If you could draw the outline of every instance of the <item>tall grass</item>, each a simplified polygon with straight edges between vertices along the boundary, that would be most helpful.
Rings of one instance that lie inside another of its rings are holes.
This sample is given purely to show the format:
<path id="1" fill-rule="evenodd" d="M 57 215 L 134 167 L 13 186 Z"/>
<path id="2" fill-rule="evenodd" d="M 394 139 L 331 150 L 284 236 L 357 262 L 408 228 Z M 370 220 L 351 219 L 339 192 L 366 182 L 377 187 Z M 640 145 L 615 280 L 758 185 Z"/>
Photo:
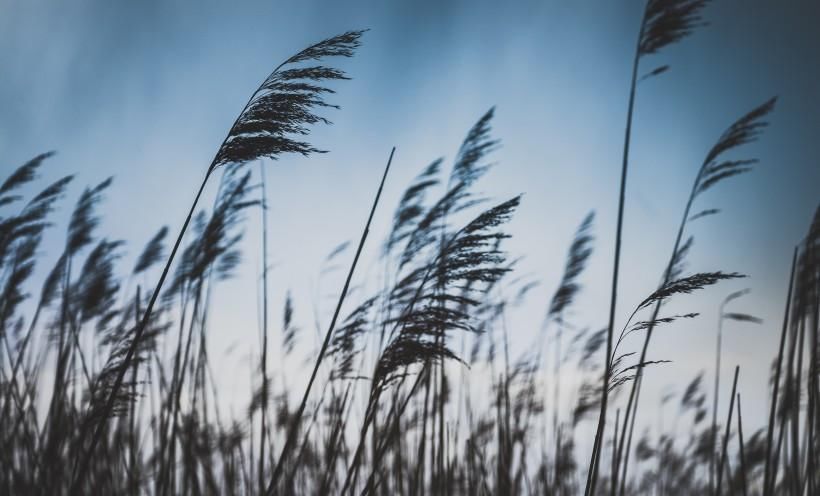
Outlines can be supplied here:
<path id="1" fill-rule="evenodd" d="M 100 234 L 100 214 L 111 179 L 83 190 L 71 211 L 59 256 L 44 272 L 38 294 L 31 296 L 43 238 L 73 179 L 65 176 L 30 196 L 44 165 L 58 160 L 45 153 L 20 166 L 0 186 L 0 390 L 0 494 L 366 494 L 370 495 L 525 494 L 678 494 L 816 494 L 818 487 L 817 337 L 820 332 L 820 209 L 795 251 L 777 355 L 773 366 L 769 420 L 762 431 L 743 426 L 737 366 L 725 418 L 719 405 L 722 337 L 726 322 L 767 325 L 751 315 L 733 311 L 744 290 L 717 301 L 715 391 L 706 391 L 703 371 L 658 401 L 661 412 L 677 397 L 676 421 L 655 439 L 635 428 L 642 376 L 674 356 L 649 359 L 647 349 L 653 332 L 678 321 L 698 318 L 701 308 L 675 315 L 660 315 L 667 302 L 698 291 L 719 294 L 721 284 L 743 276 L 729 271 L 687 271 L 686 263 L 693 244 L 689 224 L 718 211 L 701 205 L 708 190 L 751 169 L 756 160 L 733 156 L 759 137 L 775 104 L 771 99 L 737 119 L 723 132 L 698 168 L 660 284 L 628 312 L 618 316 L 618 284 L 632 120 L 640 61 L 689 34 L 699 23 L 703 1 L 652 1 L 645 8 L 633 66 L 623 156 L 608 321 L 603 328 L 589 328 L 575 309 L 598 226 L 590 212 L 571 238 L 566 258 L 555 264 L 564 273 L 546 305 L 544 323 L 531 329 L 512 328 L 512 317 L 540 280 L 520 272 L 519 259 L 508 253 L 509 223 L 526 198 L 490 199 L 479 193 L 482 181 L 503 168 L 492 159 L 501 142 L 493 133 L 494 108 L 484 112 L 468 130 L 448 169 L 444 157 L 429 162 L 402 192 L 380 247 L 376 275 L 355 273 L 376 215 L 393 157 L 391 153 L 326 328 L 321 302 L 314 302 L 318 342 L 305 371 L 294 365 L 302 339 L 294 310 L 304 303 L 287 293 L 278 341 L 269 314 L 269 217 L 266 164 L 248 165 L 258 159 L 321 152 L 303 139 L 313 124 L 328 122 L 316 113 L 326 106 L 327 83 L 347 78 L 342 71 L 319 64 L 330 57 L 352 57 L 363 32 L 349 32 L 308 47 L 277 67 L 250 98 L 210 164 L 176 240 L 169 247 L 167 226 L 150 238 L 131 268 L 123 267 L 124 243 Z M 261 222 L 260 344 L 246 362 L 250 370 L 248 405 L 227 405 L 215 381 L 210 316 L 220 305 L 216 288 L 242 264 L 247 216 L 258 211 Z M 212 206 L 203 210 L 199 204 L 208 181 L 219 179 Z M 332 251 L 321 269 L 346 257 L 347 243 Z M 584 429 L 595 429 L 592 447 L 578 446 Z M 292 379 L 301 374 L 308 380 L 304 389 L 294 389 Z M 620 389 L 630 388 L 625 405 L 615 403 Z M 629 349 L 631 336 L 643 337 L 641 349 Z M 591 452 L 589 465 L 579 464 L 577 452 Z M 614 428 L 607 430 L 607 412 L 615 408 Z M 528 345 L 516 356 L 512 340 Z M 646 74 L 655 77 L 668 69 L 662 66 Z"/>

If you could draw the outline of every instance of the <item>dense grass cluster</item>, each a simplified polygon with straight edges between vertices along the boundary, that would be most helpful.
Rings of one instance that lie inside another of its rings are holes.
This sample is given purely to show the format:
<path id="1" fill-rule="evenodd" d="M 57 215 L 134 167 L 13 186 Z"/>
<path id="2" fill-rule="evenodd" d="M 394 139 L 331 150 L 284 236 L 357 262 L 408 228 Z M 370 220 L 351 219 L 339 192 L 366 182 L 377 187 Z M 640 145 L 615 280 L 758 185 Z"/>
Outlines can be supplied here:
<path id="1" fill-rule="evenodd" d="M 656 437 L 634 432 L 643 375 L 670 357 L 649 357 L 648 348 L 653 332 L 676 321 L 697 318 L 699 313 L 665 314 L 665 303 L 681 295 L 702 291 L 743 274 L 689 271 L 686 261 L 694 243 L 688 227 L 719 212 L 703 204 L 705 193 L 752 169 L 757 160 L 743 155 L 743 146 L 759 138 L 776 103 L 770 99 L 732 122 L 695 168 L 692 186 L 658 287 L 626 315 L 616 315 L 618 273 L 632 124 L 638 84 L 668 71 L 666 64 L 639 75 L 640 62 L 690 34 L 700 24 L 704 0 L 649 0 L 636 46 L 626 125 L 609 322 L 599 331 L 578 326 L 572 308 L 581 288 L 579 281 L 594 251 L 595 215 L 585 217 L 570 242 L 560 279 L 537 332 L 515 338 L 532 341 L 524 356 L 511 357 L 506 322 L 537 282 L 516 272 L 516 260 L 505 251 L 506 226 L 522 200 L 520 196 L 498 201 L 481 196 L 476 185 L 497 167 L 491 156 L 501 142 L 492 135 L 493 108 L 470 128 L 451 164 L 439 158 L 422 169 L 401 196 L 379 253 L 382 270 L 365 291 L 349 292 L 377 208 L 395 150 L 391 153 L 357 246 L 342 244 L 327 257 L 332 264 L 353 256 L 333 314 L 304 376 L 310 377 L 305 390 L 275 387 L 271 377 L 295 373 L 269 353 L 271 339 L 280 339 L 283 355 L 291 354 L 302 327 L 293 319 L 294 300 L 286 296 L 281 326 L 269 323 L 266 159 L 322 152 L 307 141 L 311 126 L 326 122 L 330 84 L 348 78 L 325 61 L 354 55 L 363 32 L 353 31 L 319 42 L 287 59 L 265 79 L 240 113 L 207 169 L 189 214 L 174 241 L 164 226 L 148 241 L 132 268 L 122 266 L 123 243 L 99 233 L 100 207 L 111 179 L 86 188 L 75 202 L 66 226 L 54 221 L 55 210 L 64 206 L 72 175 L 58 179 L 31 196 L 53 154 L 41 154 L 12 172 L 0 188 L 0 494 L 559 494 L 817 494 L 820 475 L 818 338 L 820 331 L 820 209 L 795 251 L 778 348 L 771 371 L 769 420 L 764 430 L 744 431 L 737 367 L 730 389 L 719 377 L 723 321 L 761 324 L 755 316 L 732 311 L 730 304 L 747 292 L 732 293 L 722 301 L 716 336 L 714 386 L 710 392 L 703 372 L 659 403 L 679 402 L 677 429 Z M 212 291 L 241 264 L 248 211 L 260 209 L 263 262 L 260 278 L 261 324 L 249 405 L 232 405 L 240 414 L 227 419 L 213 375 L 208 343 L 209 315 L 218 304 Z M 45 229 L 64 230 L 64 244 L 56 261 L 40 256 Z M 567 366 L 579 370 L 584 380 L 572 395 L 561 391 Z M 218 192 L 211 209 L 198 209 L 206 182 L 219 178 Z M 576 446 L 579 429 L 594 429 L 596 439 L 591 447 Z M 471 374 L 487 378 L 477 399 Z M 644 339 L 640 349 L 627 349 L 630 335 Z M 718 411 L 719 397 L 729 393 L 729 411 Z M 156 287 L 142 288 L 137 281 L 157 281 Z"/>

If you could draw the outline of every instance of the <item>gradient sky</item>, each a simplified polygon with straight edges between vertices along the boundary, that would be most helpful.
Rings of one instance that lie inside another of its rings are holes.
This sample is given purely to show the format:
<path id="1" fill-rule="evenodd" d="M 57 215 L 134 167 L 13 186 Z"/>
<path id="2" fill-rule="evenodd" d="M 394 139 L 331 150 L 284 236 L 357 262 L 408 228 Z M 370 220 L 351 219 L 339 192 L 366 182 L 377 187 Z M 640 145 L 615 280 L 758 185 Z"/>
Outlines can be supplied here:
<path id="1" fill-rule="evenodd" d="M 338 243 L 358 237 L 390 147 L 398 150 L 357 282 L 374 279 L 380 266 L 373 260 L 401 191 L 422 167 L 441 155 L 451 160 L 468 128 L 491 106 L 497 106 L 494 133 L 504 144 L 495 155 L 498 165 L 478 186 L 498 201 L 525 192 L 523 204 L 510 227 L 512 254 L 526 256 L 520 268 L 543 282 L 511 320 L 514 349 L 523 350 L 531 343 L 562 270 L 565 252 L 577 224 L 589 210 L 596 210 L 596 250 L 572 321 L 597 328 L 605 325 L 627 91 L 642 2 L 478 1 L 347 2 L 316 1 L 244 2 L 0 0 L 0 145 L 3 175 L 41 151 L 58 150 L 44 169 L 47 179 L 77 171 L 73 196 L 84 186 L 114 174 L 101 233 L 130 242 L 125 271 L 146 240 L 164 223 L 177 230 L 214 151 L 249 95 L 276 64 L 310 43 L 349 29 L 370 28 L 356 57 L 340 64 L 354 79 L 339 85 L 334 101 L 343 107 L 329 115 L 335 125 L 314 130 L 312 142 L 331 153 L 311 158 L 286 157 L 268 166 L 274 323 L 287 289 L 293 290 L 298 323 L 304 328 L 303 356 L 311 350 L 314 295 L 318 293 L 323 319 L 341 283 L 338 276 L 318 282 L 319 264 Z M 816 28 L 820 10 L 815 2 L 724 1 L 705 10 L 710 25 L 643 64 L 644 71 L 670 63 L 670 72 L 641 84 L 637 101 L 623 249 L 621 319 L 658 284 L 693 177 L 709 147 L 732 121 L 775 94 L 781 97 L 763 139 L 743 152 L 762 161 L 753 173 L 723 184 L 702 197 L 700 207 L 723 209 L 723 214 L 697 222 L 690 270 L 740 271 L 751 276 L 675 302 L 668 310 L 701 311 L 700 319 L 657 332 L 650 358 L 674 360 L 650 373 L 642 400 L 650 406 L 669 384 L 682 388 L 702 368 L 710 373 L 719 300 L 734 290 L 750 286 L 753 292 L 732 307 L 764 318 L 764 326 L 727 325 L 724 341 L 724 379 L 740 363 L 745 418 L 754 429 L 765 416 L 767 365 L 775 353 L 792 250 L 807 230 L 817 204 L 820 181 L 820 94 L 820 34 Z M 255 347 L 257 331 L 258 217 L 248 217 L 245 263 L 235 279 L 222 285 L 215 296 L 210 332 L 228 408 L 243 411 L 250 372 L 246 355 Z M 57 257 L 62 234 L 55 229 L 44 248 L 49 256 Z"/>

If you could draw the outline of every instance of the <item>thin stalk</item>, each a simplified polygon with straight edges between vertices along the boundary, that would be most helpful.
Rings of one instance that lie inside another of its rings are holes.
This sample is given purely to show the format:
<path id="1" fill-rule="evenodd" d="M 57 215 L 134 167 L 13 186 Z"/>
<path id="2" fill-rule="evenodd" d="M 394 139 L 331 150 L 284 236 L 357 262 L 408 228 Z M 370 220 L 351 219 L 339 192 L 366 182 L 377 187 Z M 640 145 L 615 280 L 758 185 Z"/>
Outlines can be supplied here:
<path id="1" fill-rule="evenodd" d="M 291 422 L 286 440 L 267 489 L 266 493 L 271 494 L 275 493 L 276 484 L 281 474 L 283 467 L 283 463 L 292 447 L 295 440 L 297 428 L 300 422 L 312 387 L 318 373 L 319 368 L 329 345 L 342 305 L 347 294 L 350 283 L 363 247 L 369 232 L 370 225 L 376 209 L 392 160 L 396 147 L 392 148 L 384 173 L 366 224 L 364 229 L 352 264 L 347 277 L 327 332 L 299 407 Z"/>
<path id="2" fill-rule="evenodd" d="M 719 390 L 721 367 L 721 357 L 722 335 L 724 308 L 725 301 L 721 305 L 719 311 L 718 326 L 716 340 L 715 375 L 714 380 L 714 392 L 712 410 L 711 436 L 712 440 L 712 452 L 710 458 L 709 476 L 710 490 L 714 490 L 714 471 L 716 464 L 716 459 L 718 450 L 717 443 L 718 436 L 717 433 L 717 414 L 719 399 Z"/>
<path id="3" fill-rule="evenodd" d="M 772 442 L 773 438 L 781 372 L 783 360 L 784 349 L 788 326 L 789 318 L 789 312 L 794 282 L 795 269 L 798 251 L 795 247 L 792 263 L 783 321 L 781 335 L 774 380 L 767 432 L 765 466 L 763 492 L 764 496 L 768 495 L 773 484 L 771 473 Z"/>
<path id="4" fill-rule="evenodd" d="M 611 469 L 613 474 L 616 473 L 617 469 L 616 465 L 617 459 L 616 452 L 617 454 L 618 440 L 618 429 L 620 418 L 620 409 L 616 409 L 616 414 L 614 427 L 612 449 L 612 459 L 611 461 L 612 465 Z"/>
<path id="5" fill-rule="evenodd" d="M 132 402 L 130 406 L 130 421 L 129 426 L 130 434 L 129 439 L 131 446 L 131 468 L 129 475 L 131 489 L 135 495 L 139 493 L 138 467 L 139 463 L 138 458 L 138 446 L 136 436 L 136 402 Z M 138 324 L 141 312 L 140 306 L 141 296 L 141 289 L 139 284 L 136 289 L 136 293 L 134 302 L 135 308 L 135 324 Z M 138 373 L 138 361 L 132 367 L 132 397 L 136 397 L 136 392 Z"/>
<path id="6" fill-rule="evenodd" d="M 805 321 L 801 320 L 799 324 L 799 342 L 797 354 L 797 363 L 795 369 L 795 376 L 793 384 L 794 395 L 792 397 L 793 404 L 791 410 L 792 417 L 791 421 L 792 431 L 792 459 L 791 468 L 793 473 L 792 479 L 794 494 L 798 494 L 800 484 L 799 451 L 800 439 L 799 427 L 801 395 L 802 370 L 803 364 L 805 333 Z"/>
<path id="7" fill-rule="evenodd" d="M 808 453 L 807 460 L 806 476 L 809 494 L 813 494 L 817 492 L 816 483 L 816 439 L 815 441 L 818 420 L 817 411 L 818 380 L 817 375 L 818 357 L 817 353 L 818 343 L 818 333 L 820 330 L 820 300 L 813 304 L 814 310 L 812 313 L 812 321 L 810 325 L 811 339 L 810 350 L 810 371 L 808 388 L 809 402 L 809 411 L 806 419 L 807 425 L 807 449 Z"/>
<path id="8" fill-rule="evenodd" d="M 430 385 L 432 372 L 429 368 L 427 363 L 422 369 L 425 379 L 425 387 L 424 404 L 422 418 L 422 428 L 419 441 L 417 466 L 415 479 L 416 483 L 412 492 L 414 496 L 420 493 L 424 485 L 425 473 L 424 469 L 425 463 L 426 444 L 427 434 L 427 420 L 429 411 L 430 397 Z"/>
<path id="9" fill-rule="evenodd" d="M 736 366 L 734 376 L 730 405 L 722 446 L 722 453 L 717 470 L 717 478 L 716 489 L 713 494 L 718 495 L 721 493 L 723 474 L 723 470 L 727 460 L 727 451 L 733 413 L 737 383 L 739 372 L 739 366 Z"/>
<path id="10" fill-rule="evenodd" d="M 264 493 L 264 467 L 266 430 L 268 399 L 267 355 L 268 341 L 268 242 L 268 226 L 267 213 L 268 209 L 266 189 L 266 180 L 264 163 L 260 160 L 260 168 L 262 192 L 262 297 L 262 351 L 261 362 L 262 384 L 262 403 L 260 425 L 260 439 L 258 467 L 258 489 L 260 495 Z"/>
<path id="11" fill-rule="evenodd" d="M 644 27 L 643 19 L 633 61 L 624 142 L 616 231 L 610 306 L 607 333 L 607 342 L 602 397 L 597 427 L 585 490 L 585 496 L 595 494 L 603 435 L 605 428 L 609 391 L 609 381 L 611 373 L 611 358 L 613 342 L 614 322 L 617 303 L 617 293 L 620 264 L 621 240 L 622 234 L 629 155 L 638 69 L 640 57 L 639 47 Z"/>
<path id="12" fill-rule="evenodd" d="M 739 455 L 740 468 L 739 466 L 741 487 L 743 496 L 748 496 L 747 478 L 746 465 L 745 450 L 742 426 L 742 416 L 740 394 L 737 394 L 738 418 L 738 424 L 739 446 L 740 450 Z"/>
<path id="13" fill-rule="evenodd" d="M 777 475 L 780 466 L 780 458 L 781 452 L 788 450 L 788 447 L 784 448 L 783 446 L 787 441 L 787 422 L 789 418 L 788 410 L 781 415 L 779 421 L 780 425 L 779 429 L 777 447 L 774 454 L 773 470 L 770 481 L 770 487 L 773 493 L 776 485 Z M 788 338 L 789 342 L 788 358 L 786 364 L 786 374 L 784 386 L 789 399 L 792 394 L 793 382 L 793 368 L 794 356 L 796 348 L 796 326 L 792 323 Z M 783 455 L 784 473 L 788 474 L 788 465 L 787 454 Z M 788 409 L 789 405 L 785 405 L 785 410 Z"/>

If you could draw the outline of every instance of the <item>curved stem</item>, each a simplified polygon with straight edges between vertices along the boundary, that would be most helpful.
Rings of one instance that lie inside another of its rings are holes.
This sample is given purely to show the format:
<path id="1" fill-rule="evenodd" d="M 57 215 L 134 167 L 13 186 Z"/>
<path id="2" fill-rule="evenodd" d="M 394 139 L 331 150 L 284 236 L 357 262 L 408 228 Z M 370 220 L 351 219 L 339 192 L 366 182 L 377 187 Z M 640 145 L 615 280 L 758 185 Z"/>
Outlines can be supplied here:
<path id="1" fill-rule="evenodd" d="M 608 399 L 609 379 L 612 364 L 611 357 L 613 345 L 613 332 L 617 300 L 617 293 L 620 262 L 621 241 L 622 233 L 628 163 L 638 68 L 640 57 L 640 50 L 636 47 L 633 63 L 624 144 L 617 220 L 615 240 L 615 247 L 607 337 L 606 359 L 605 364 L 601 405 L 595 439 L 588 474 L 585 491 L 585 496 L 594 495 L 596 484 L 602 444 L 602 439 L 605 428 Z M 644 26 L 644 20 L 642 20 L 640 33 L 638 37 L 638 46 L 642 37 Z"/>

